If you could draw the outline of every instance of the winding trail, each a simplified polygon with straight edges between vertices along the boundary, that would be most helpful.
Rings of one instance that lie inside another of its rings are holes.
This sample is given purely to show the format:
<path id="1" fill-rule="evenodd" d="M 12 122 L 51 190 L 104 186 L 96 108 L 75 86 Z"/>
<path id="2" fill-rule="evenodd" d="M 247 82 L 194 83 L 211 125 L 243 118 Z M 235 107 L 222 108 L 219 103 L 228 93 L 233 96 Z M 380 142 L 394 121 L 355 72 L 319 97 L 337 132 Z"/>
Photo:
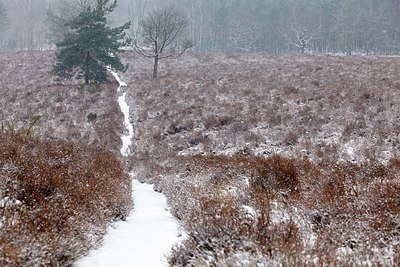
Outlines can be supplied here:
<path id="1" fill-rule="evenodd" d="M 100 248 L 96 250 L 92 250 L 87 256 L 80 259 L 73 265 L 76 267 L 106 267 L 115 266 L 122 267 L 127 266 L 150 267 L 167 266 L 166 257 L 170 251 L 174 243 L 179 242 L 181 236 L 176 219 L 170 214 L 165 196 L 154 191 L 152 185 L 140 183 L 133 178 L 132 185 L 132 189 L 135 202 L 134 209 L 126 221 L 118 222 L 109 227 L 108 231 Z M 122 82 L 116 73 L 112 73 L 119 83 L 118 94 L 122 94 L 118 99 L 120 106 L 125 118 L 124 122 L 127 134 L 121 137 L 123 142 L 121 153 L 124 157 L 130 155 L 130 147 L 132 144 L 133 130 L 133 126 L 129 118 L 129 107 L 126 101 L 126 94 L 122 88 L 127 86 L 126 83 Z M 130 174 L 134 178 L 134 173 Z"/>
<path id="2" fill-rule="evenodd" d="M 130 120 L 129 107 L 126 101 L 126 92 L 122 88 L 128 87 L 127 86 L 126 82 L 121 81 L 117 73 L 113 72 L 111 72 L 118 82 L 119 86 L 117 90 L 118 93 L 121 94 L 118 98 L 118 102 L 120 106 L 121 110 L 124 115 L 124 123 L 125 129 L 129 132 L 121 137 L 123 144 L 120 151 L 122 155 L 126 157 L 130 154 L 130 147 L 132 144 L 132 139 L 134 134 L 132 122 L 131 124 Z"/>

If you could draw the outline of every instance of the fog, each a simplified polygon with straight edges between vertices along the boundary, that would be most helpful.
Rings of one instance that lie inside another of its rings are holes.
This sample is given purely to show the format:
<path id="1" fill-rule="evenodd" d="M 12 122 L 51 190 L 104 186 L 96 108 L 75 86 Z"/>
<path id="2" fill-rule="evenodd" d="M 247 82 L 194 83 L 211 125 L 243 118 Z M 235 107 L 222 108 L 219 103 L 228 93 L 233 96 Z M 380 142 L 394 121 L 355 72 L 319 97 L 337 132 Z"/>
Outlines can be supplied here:
<path id="1" fill-rule="evenodd" d="M 138 24 L 148 12 L 166 4 L 173 4 L 187 16 L 190 22 L 186 36 L 196 44 L 192 49 L 198 51 L 266 52 L 271 53 L 280 53 L 295 52 L 304 53 L 315 52 L 355 53 L 400 54 L 400 1 L 386 0 L 377 1 L 373 0 L 306 0 L 302 1 L 292 0 L 118 0 L 118 7 L 110 17 L 110 24 L 119 25 L 127 21 L 132 21 L 132 27 L 129 31 L 130 37 L 137 38 Z M 54 22 L 55 18 L 65 19 L 70 15 L 71 7 L 76 11 L 83 6 L 93 4 L 97 0 L 0 0 L 0 49 L 4 51 L 15 50 L 36 50 L 51 49 L 64 32 Z M 66 5 L 70 6 L 66 13 Z"/>

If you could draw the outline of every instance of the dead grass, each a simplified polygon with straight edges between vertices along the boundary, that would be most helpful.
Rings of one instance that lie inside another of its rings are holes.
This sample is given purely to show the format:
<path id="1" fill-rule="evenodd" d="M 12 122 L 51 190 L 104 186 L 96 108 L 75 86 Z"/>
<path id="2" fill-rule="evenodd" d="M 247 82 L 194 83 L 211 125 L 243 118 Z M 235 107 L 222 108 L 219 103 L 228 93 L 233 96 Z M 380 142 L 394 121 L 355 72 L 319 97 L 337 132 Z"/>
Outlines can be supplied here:
<path id="1" fill-rule="evenodd" d="M 151 61 L 137 57 L 134 53 L 127 52 L 122 57 L 132 68 L 121 77 L 129 84 L 127 90 L 135 132 L 134 145 L 135 155 L 131 157 L 130 165 L 138 179 L 154 183 L 156 189 L 166 194 L 175 216 L 180 219 L 190 237 L 174 250 L 168 262 L 175 266 L 394 266 L 400 265 L 399 234 L 400 225 L 399 212 L 399 135 L 399 59 L 386 57 L 341 57 L 326 55 L 204 54 L 186 54 L 177 60 L 161 61 L 159 79 L 151 79 Z M 49 69 L 51 62 L 45 54 L 20 53 L 17 61 L 5 54 L 0 57 L 10 68 L 3 68 L 0 80 L 8 82 L 10 77 L 17 77 L 9 85 L 5 82 L 1 92 L 5 97 L 0 100 L 8 130 L 27 126 L 37 115 L 41 118 L 31 129 L 41 129 L 49 136 L 56 136 L 117 149 L 122 125 L 117 118 L 121 115 L 115 103 L 115 84 L 109 84 L 100 90 L 54 81 L 43 71 L 32 72 L 38 62 Z M 74 252 L 81 248 L 55 245 L 49 247 L 53 254 L 49 258 L 68 263 L 73 256 L 56 256 L 58 249 L 67 247 Z M 35 188 L 39 200 L 58 191 L 45 186 Z M 2 250 L 9 259 L 18 261 L 17 247 L 7 246 Z M 49 221 L 57 229 L 63 226 L 59 221 Z M 20 215 L 12 210 L 7 215 L 10 219 Z M 89 114 L 96 114 L 96 120 L 88 121 Z M 110 218 L 124 213 L 115 211 Z M 116 207 L 114 202 L 107 207 Z"/>

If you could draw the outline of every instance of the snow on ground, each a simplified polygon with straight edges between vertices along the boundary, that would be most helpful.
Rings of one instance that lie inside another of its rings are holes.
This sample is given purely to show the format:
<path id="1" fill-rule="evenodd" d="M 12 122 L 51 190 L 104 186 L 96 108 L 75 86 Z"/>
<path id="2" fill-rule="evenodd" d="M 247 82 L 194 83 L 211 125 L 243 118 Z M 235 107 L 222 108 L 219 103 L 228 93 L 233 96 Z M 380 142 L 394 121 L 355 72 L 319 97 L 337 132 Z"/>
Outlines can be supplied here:
<path id="1" fill-rule="evenodd" d="M 114 227 L 110 227 L 108 233 L 105 237 L 102 247 L 97 250 L 92 251 L 89 255 L 76 263 L 76 267 L 87 267 L 116 266 L 120 267 L 127 266 L 149 266 L 153 267 L 162 266 L 167 266 L 166 258 L 173 244 L 179 241 L 179 230 L 175 218 L 169 213 L 165 196 L 154 191 L 152 185 L 139 183 L 137 180 L 133 180 L 133 194 L 135 197 L 135 207 L 133 213 L 124 221 L 116 223 Z"/>
<path id="2" fill-rule="evenodd" d="M 126 129 L 128 132 L 127 134 L 122 136 L 121 138 L 123 143 L 122 147 L 120 151 L 123 156 L 128 156 L 130 153 L 130 146 L 132 145 L 132 141 L 131 141 L 134 133 L 132 124 L 130 121 L 129 107 L 127 103 L 126 102 L 126 93 L 122 88 L 127 86 L 127 84 L 120 79 L 116 72 L 111 72 L 118 82 L 119 83 L 118 92 L 123 94 L 118 97 L 118 100 L 121 110 L 124 115 L 124 125 Z"/>
<path id="3" fill-rule="evenodd" d="M 101 247 L 99 249 L 91 251 L 88 256 L 82 258 L 75 263 L 75 267 L 86 267 L 116 266 L 120 267 L 129 266 L 149 266 L 153 267 L 162 266 L 167 266 L 167 262 L 166 257 L 175 243 L 179 241 L 181 235 L 179 230 L 177 220 L 169 213 L 166 197 L 163 195 L 154 191 L 152 185 L 147 184 L 143 184 L 134 179 L 132 183 L 132 192 L 135 202 L 134 210 L 126 221 L 117 222 L 113 226 L 109 228 Z M 121 149 L 121 154 L 126 157 L 130 152 L 129 148 L 132 143 L 131 139 L 133 136 L 133 126 L 130 122 L 129 117 L 129 108 L 125 98 L 126 92 L 119 97 L 119 103 L 125 118 L 124 123 L 129 134 L 122 136 L 123 145 Z M 112 73 L 119 83 L 118 93 L 122 91 L 122 87 L 126 87 L 126 83 L 122 82 L 116 73 Z"/>
<path id="4" fill-rule="evenodd" d="M 123 156 L 128 156 L 130 153 L 130 147 L 132 144 L 132 140 L 131 142 L 134 133 L 132 124 L 130 123 L 129 116 L 129 107 L 125 101 L 126 97 L 126 92 L 124 92 L 119 98 L 120 106 L 125 118 L 124 123 L 125 126 L 128 131 L 128 134 L 121 137 L 123 144 L 123 145 L 120 151 Z"/>

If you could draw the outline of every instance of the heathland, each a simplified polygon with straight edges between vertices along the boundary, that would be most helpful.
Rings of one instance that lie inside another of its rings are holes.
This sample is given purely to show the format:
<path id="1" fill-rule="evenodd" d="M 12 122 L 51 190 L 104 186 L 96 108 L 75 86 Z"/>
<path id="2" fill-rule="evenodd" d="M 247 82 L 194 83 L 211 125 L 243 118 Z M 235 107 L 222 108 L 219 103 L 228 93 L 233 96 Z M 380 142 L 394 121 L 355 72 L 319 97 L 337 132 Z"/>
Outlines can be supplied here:
<path id="1" fill-rule="evenodd" d="M 127 84 L 127 97 L 134 129 L 132 156 L 122 162 L 118 154 L 123 126 L 123 117 L 118 107 L 116 81 L 100 86 L 82 86 L 76 81 L 56 81 L 49 73 L 53 60 L 53 51 L 0 54 L 2 64 L 0 68 L 2 119 L 0 151 L 1 243 L 0 264 L 69 264 L 100 240 L 105 227 L 110 221 L 125 217 L 132 205 L 130 197 L 130 182 L 125 173 L 131 170 L 139 180 L 154 183 L 155 189 L 166 194 L 174 215 L 180 220 L 188 235 L 187 240 L 173 250 L 168 263 L 178 266 L 253 266 L 257 264 L 286 266 L 317 265 L 396 265 L 400 263 L 399 241 L 400 217 L 400 163 L 398 159 L 400 124 L 400 58 L 377 56 L 230 54 L 188 53 L 177 59 L 160 61 L 159 79 L 151 78 L 151 61 L 128 51 L 121 55 L 130 68 L 121 77 Z"/>

